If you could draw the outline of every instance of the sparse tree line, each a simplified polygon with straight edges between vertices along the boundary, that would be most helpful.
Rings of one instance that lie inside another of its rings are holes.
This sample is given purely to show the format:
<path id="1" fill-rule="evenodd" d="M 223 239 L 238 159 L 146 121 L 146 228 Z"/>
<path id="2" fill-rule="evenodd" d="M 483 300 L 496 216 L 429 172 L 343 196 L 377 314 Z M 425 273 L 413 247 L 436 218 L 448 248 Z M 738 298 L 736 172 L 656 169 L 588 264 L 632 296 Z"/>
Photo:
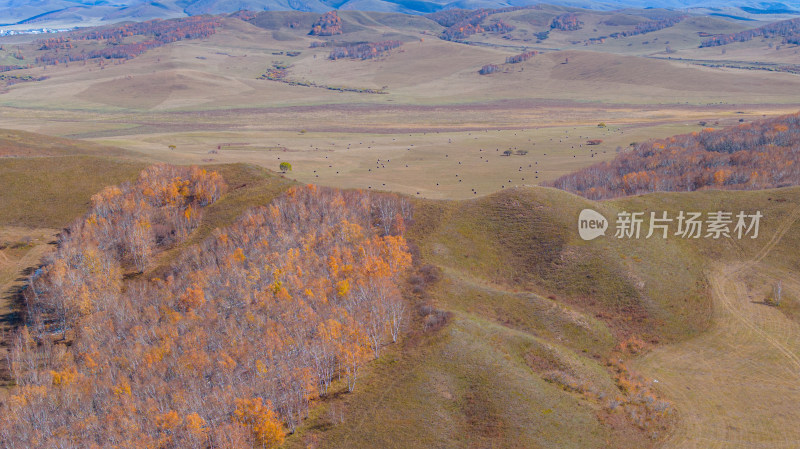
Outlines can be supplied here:
<path id="1" fill-rule="evenodd" d="M 310 404 L 317 397 L 327 394 L 334 380 L 351 391 L 356 386 L 362 365 L 379 354 L 383 345 L 398 340 L 406 310 L 396 284 L 412 260 L 401 233 L 412 213 L 409 203 L 393 195 L 371 195 L 310 186 L 291 189 L 267 206 L 247 211 L 233 226 L 215 231 L 206 241 L 187 250 L 174 265 L 156 278 L 123 280 L 123 268 L 135 257 L 140 237 L 129 237 L 129 229 L 146 230 L 136 212 L 144 200 L 169 225 L 175 203 L 201 207 L 219 197 L 210 186 L 224 187 L 213 173 L 174 185 L 171 169 L 186 177 L 184 169 L 163 166 L 148 171 L 132 186 L 106 189 L 94 198 L 92 211 L 63 238 L 53 259 L 34 275 L 26 290 L 26 325 L 9 338 L 10 366 L 16 383 L 6 404 L 0 404 L 0 448 L 185 447 L 274 448 L 308 415 Z M 158 241 L 151 225 L 149 239 Z M 61 306 L 72 310 L 59 316 Z"/>
<path id="2" fill-rule="evenodd" d="M 637 144 L 632 150 L 621 153 L 614 160 L 594 165 L 554 180 L 553 186 L 577 193 L 591 199 L 600 199 L 658 191 L 689 191 L 712 188 L 750 190 L 800 185 L 800 112 L 772 119 L 743 124 L 723 130 L 705 129 L 701 131 Z"/>
<path id="3" fill-rule="evenodd" d="M 196 16 L 186 18 L 163 20 L 158 19 L 149 21 L 102 28 L 84 32 L 73 32 L 68 35 L 39 40 L 37 44 L 40 50 L 48 50 L 48 52 L 36 57 L 36 64 L 53 64 L 99 58 L 108 59 L 131 59 L 151 49 L 181 40 L 190 39 L 201 39 L 213 35 L 220 24 L 220 18 L 204 16 Z M 77 41 L 105 41 L 107 47 L 89 51 L 83 49 L 78 52 L 74 44 Z M 125 38 L 133 36 L 145 36 L 149 38 L 136 42 L 124 42 Z"/>
<path id="4" fill-rule="evenodd" d="M 582 28 L 583 22 L 579 20 L 577 14 L 573 13 L 566 13 L 557 16 L 552 20 L 551 25 L 551 29 L 557 29 L 563 31 L 574 31 L 578 30 Z"/>
<path id="5" fill-rule="evenodd" d="M 745 42 L 753 39 L 757 37 L 773 38 L 778 37 L 783 37 L 785 43 L 788 43 L 800 45 L 800 18 L 795 18 L 776 22 L 756 28 L 735 33 L 712 36 L 712 37 L 702 42 L 699 48 L 725 45 L 736 42 Z"/>
<path id="6" fill-rule="evenodd" d="M 489 64 L 482 66 L 480 70 L 477 72 L 481 75 L 486 75 L 497 72 L 501 70 L 500 66 L 496 64 Z"/>
<path id="7" fill-rule="evenodd" d="M 20 69 L 30 68 L 30 66 L 10 65 L 0 65 L 0 73 L 5 72 L 16 70 L 22 70 Z"/>
<path id="8" fill-rule="evenodd" d="M 390 40 L 386 41 L 362 43 L 336 47 L 329 53 L 329 59 L 333 60 L 346 58 L 366 60 L 379 57 L 385 54 L 390 50 L 401 46 L 402 42 L 395 40 Z"/>
<path id="9" fill-rule="evenodd" d="M 245 21 L 250 21 L 254 19 L 258 16 L 258 12 L 247 10 L 241 10 L 230 14 L 230 17 L 236 18 Z"/>
<path id="10" fill-rule="evenodd" d="M 688 15 L 680 15 L 671 17 L 649 20 L 635 25 L 633 29 L 625 31 L 612 33 L 608 36 L 612 38 L 628 37 L 657 31 L 674 26 L 686 19 Z"/>
<path id="11" fill-rule="evenodd" d="M 19 83 L 41 81 L 48 78 L 43 76 L 23 75 L 17 75 L 0 73 L 0 85 L 10 86 Z"/>
<path id="12" fill-rule="evenodd" d="M 541 375 L 544 380 L 565 390 L 579 394 L 585 399 L 597 404 L 608 413 L 620 412 L 628 420 L 640 429 L 648 432 L 651 438 L 655 438 L 663 431 L 668 429 L 670 419 L 674 412 L 672 404 L 662 398 L 652 382 L 647 380 L 630 368 L 626 359 L 646 351 L 647 343 L 634 336 L 630 336 L 623 340 L 611 353 L 606 363 L 618 390 L 613 396 L 599 389 L 588 379 L 579 375 L 569 368 L 555 363 L 546 370 L 542 369 Z M 608 415 L 599 415 L 600 421 L 607 425 Z"/>
<path id="13" fill-rule="evenodd" d="M 507 33 L 512 31 L 516 28 L 514 26 L 507 23 L 500 19 L 483 28 L 486 31 L 501 34 Z"/>
<path id="14" fill-rule="evenodd" d="M 527 51 L 517 55 L 508 57 L 506 59 L 506 63 L 509 64 L 520 63 L 528 60 L 532 58 L 539 53 L 534 50 L 532 51 Z"/>
<path id="15" fill-rule="evenodd" d="M 326 85 L 318 84 L 310 81 L 298 80 L 293 80 L 288 78 L 288 69 L 291 67 L 279 66 L 277 65 L 273 68 L 267 69 L 258 79 L 268 80 L 285 83 L 289 85 L 323 89 L 341 92 L 351 92 L 369 94 L 385 94 L 389 93 L 385 89 L 363 88 Z"/>
<path id="16" fill-rule="evenodd" d="M 534 57 L 539 52 L 535 51 L 527 51 L 517 55 L 506 57 L 506 64 L 511 64 L 520 63 L 528 60 Z M 487 75 L 498 72 L 503 70 L 503 67 L 501 65 L 493 64 L 486 64 L 477 72 L 481 75 Z"/>

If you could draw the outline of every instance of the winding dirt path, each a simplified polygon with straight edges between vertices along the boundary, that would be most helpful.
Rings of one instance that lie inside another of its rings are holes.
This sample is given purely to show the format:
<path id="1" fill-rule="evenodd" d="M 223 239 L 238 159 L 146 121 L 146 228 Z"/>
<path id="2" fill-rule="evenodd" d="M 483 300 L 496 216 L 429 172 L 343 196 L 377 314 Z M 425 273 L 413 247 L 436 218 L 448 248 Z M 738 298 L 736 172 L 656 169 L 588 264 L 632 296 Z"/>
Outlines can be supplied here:
<path id="1" fill-rule="evenodd" d="M 643 374 L 658 380 L 660 389 L 673 401 L 681 418 L 678 426 L 665 442 L 664 447 L 685 449 L 696 448 L 800 448 L 800 334 L 800 324 L 789 319 L 777 309 L 756 301 L 741 278 L 743 274 L 768 270 L 761 263 L 800 217 L 800 206 L 784 221 L 763 248 L 751 260 L 734 263 L 720 263 L 707 272 L 713 295 L 714 313 L 711 329 L 698 338 L 656 349 L 635 363 Z"/>
<path id="2" fill-rule="evenodd" d="M 16 324 L 15 306 L 14 302 L 16 290 L 25 283 L 25 271 L 34 267 L 38 266 L 46 253 L 54 247 L 46 242 L 54 240 L 58 229 L 33 229 L 10 227 L 0 227 L 0 242 L 15 242 L 27 237 L 31 239 L 29 245 L 9 256 L 12 250 L 8 249 L 0 250 L 0 393 L 7 379 L 6 364 L 6 348 L 3 339 L 5 334 L 13 328 Z"/>

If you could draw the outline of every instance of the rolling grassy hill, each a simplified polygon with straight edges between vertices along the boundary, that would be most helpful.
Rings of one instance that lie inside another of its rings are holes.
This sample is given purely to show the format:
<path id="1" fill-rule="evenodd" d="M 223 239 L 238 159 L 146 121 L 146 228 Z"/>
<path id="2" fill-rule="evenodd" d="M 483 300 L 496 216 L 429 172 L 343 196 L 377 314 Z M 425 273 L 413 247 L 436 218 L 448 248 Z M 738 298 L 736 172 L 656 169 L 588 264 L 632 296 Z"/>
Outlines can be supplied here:
<path id="1" fill-rule="evenodd" d="M 660 10 L 589 11 L 555 6 L 495 13 L 485 20 L 502 20 L 518 28 L 508 34 L 478 33 L 463 43 L 439 39 L 444 27 L 426 17 L 389 13 L 340 11 L 344 34 L 324 37 L 307 34 L 319 14 L 294 11 L 223 17 L 213 36 L 172 42 L 129 59 L 98 62 L 100 58 L 9 72 L 31 79 L 8 86 L 0 96 L 0 108 L 7 126 L 55 136 L 78 138 L 139 153 L 151 161 L 200 164 L 246 162 L 273 169 L 288 158 L 296 168 L 291 175 L 301 181 L 350 188 L 385 189 L 428 198 L 469 198 L 516 186 L 535 185 L 613 156 L 634 142 L 698 130 L 697 122 L 728 124 L 763 116 L 796 111 L 800 100 L 797 75 L 766 70 L 797 57 L 790 46 L 768 50 L 769 41 L 727 45 L 732 61 L 749 69 L 724 67 L 699 45 L 701 31 L 734 32 L 750 26 L 706 16 L 691 17 L 662 30 L 584 46 L 584 40 L 625 30 L 667 13 Z M 398 39 L 403 45 L 373 59 L 328 59 L 334 46 Z M 551 30 L 547 39 L 537 43 L 531 33 L 549 30 L 553 16 L 572 10 L 585 25 L 578 31 Z M 26 43 L 8 44 L 4 53 L 20 51 L 29 62 L 44 52 L 33 37 Z M 505 64 L 505 60 L 527 49 L 541 52 L 523 63 Z M 285 69 L 284 83 L 263 78 L 275 66 Z M 498 64 L 499 71 L 482 77 L 477 71 L 486 64 Z M 70 51 L 90 51 L 97 42 L 80 41 Z M 526 151 L 525 156 L 501 157 L 506 149 Z M 585 146 L 588 139 L 604 140 L 597 148 Z M 666 55 L 667 44 L 676 52 Z"/>
<path id="2" fill-rule="evenodd" d="M 793 367 L 800 347 L 800 281 L 798 188 L 748 192 L 659 193 L 596 203 L 554 188 L 515 188 L 472 200 L 452 201 L 414 200 L 415 214 L 408 233 L 417 261 L 405 287 L 410 313 L 405 336 L 369 366 L 354 394 L 343 394 L 344 385 L 334 384 L 335 393 L 315 404 L 311 417 L 287 441 L 285 447 L 617 447 L 708 447 L 734 440 L 746 446 L 794 442 L 792 421 L 796 419 Z M 83 212 L 89 195 L 115 175 L 119 181 L 134 177 L 142 162 L 72 153 L 67 140 L 52 141 L 40 136 L 43 156 L 5 159 L 0 166 L 21 185 L 13 196 L 0 197 L 1 210 L 13 212 L 24 203 L 29 209 L 4 221 L 1 235 L 9 242 L 1 252 L 7 314 L 22 272 L 46 253 L 53 230 Z M 575 230 L 579 210 L 590 207 L 611 218 L 621 211 L 677 211 L 760 210 L 764 215 L 758 239 L 615 239 L 611 229 L 606 237 L 585 243 Z M 181 252 L 204 239 L 213 229 L 231 224 L 246 208 L 267 203 L 291 183 L 261 168 L 240 164 L 214 166 L 228 182 L 231 191 L 207 210 L 199 229 L 183 244 L 160 254 L 155 270 L 170 264 Z M 779 308 L 764 304 L 777 280 L 782 280 L 785 294 Z M 741 418 L 758 409 L 758 419 Z M 751 403 L 757 393 L 765 402 Z"/>
<path id="3" fill-rule="evenodd" d="M 649 10 L 632 10 L 622 14 L 574 9 L 584 26 L 576 31 L 551 30 L 547 39 L 539 40 L 532 35 L 550 30 L 551 20 L 565 9 L 546 5 L 540 9 L 524 9 L 489 15 L 485 23 L 501 20 L 517 28 L 505 34 L 486 32 L 470 36 L 460 43 L 438 41 L 443 27 L 429 18 L 402 14 L 350 11 L 340 12 L 343 34 L 325 37 L 307 35 L 318 14 L 292 11 L 264 12 L 242 18 L 225 17 L 216 33 L 208 38 L 175 42 L 128 60 L 99 65 L 97 59 L 15 72 L 29 75 L 41 81 L 13 84 L 2 97 L 2 104 L 15 107 L 66 107 L 70 109 L 157 110 L 264 107 L 278 104 L 367 103 L 471 102 L 515 98 L 523 91 L 525 97 L 612 103 L 660 102 L 665 103 L 773 103 L 797 100 L 786 94 L 794 91 L 795 77 L 757 72 L 713 70 L 695 65 L 711 58 L 711 50 L 697 48 L 702 40 L 698 33 L 733 33 L 751 27 L 707 16 L 692 16 L 675 25 L 655 32 L 613 39 L 607 36 L 630 29 L 656 13 Z M 328 60 L 329 47 L 308 48 L 313 42 L 333 45 L 398 39 L 404 46 L 375 61 Z M 272 64 L 287 67 L 289 80 L 334 87 L 384 89 L 389 95 L 360 95 L 256 81 Z M 498 64 L 527 48 L 548 52 L 523 64 L 505 64 L 502 74 L 482 77 L 476 73 L 483 64 Z M 742 53 L 740 63 L 779 62 L 791 54 L 784 49 L 746 55 Z M 27 61 L 33 61 L 49 51 L 32 42 L 18 47 Z M 90 41 L 74 41 L 72 52 L 91 51 L 97 47 Z M 630 84 L 651 85 L 657 89 L 629 91 Z M 586 41 L 602 37 L 606 40 L 589 46 Z M 703 93 L 699 95 L 685 95 L 685 89 Z M 738 55 L 738 43 L 729 50 Z M 656 58 L 674 61 L 652 61 Z"/>
<path id="4" fill-rule="evenodd" d="M 781 424 L 797 417 L 787 398 L 795 375 L 778 375 L 795 363 L 797 323 L 786 311 L 795 309 L 796 296 L 776 309 L 757 303 L 768 294 L 769 281 L 747 281 L 746 291 L 733 277 L 721 278 L 716 269 L 733 266 L 755 278 L 782 276 L 795 292 L 797 273 L 781 267 L 797 266 L 795 230 L 798 226 L 797 188 L 756 192 L 709 192 L 685 194 L 657 194 L 599 203 L 591 202 L 560 191 L 539 188 L 508 191 L 477 200 L 454 202 L 418 202 L 411 234 L 420 247 L 421 263 L 432 263 L 442 271 L 424 300 L 453 315 L 448 325 L 438 332 L 415 331 L 402 345 L 377 363 L 361 391 L 326 401 L 298 434 L 289 439 L 288 448 L 312 443 L 317 447 L 554 447 L 708 447 L 734 440 L 746 446 L 793 439 Z M 765 214 L 761 238 L 750 241 L 615 240 L 580 242 L 574 230 L 578 210 L 588 206 L 610 215 L 619 210 L 676 210 L 759 209 Z M 612 397 L 622 391 L 604 362 L 625 333 L 641 334 L 653 348 L 633 358 L 633 365 L 657 391 L 673 404 L 675 414 L 666 429 L 634 426 L 620 410 L 607 411 L 603 402 L 552 381 L 552 369 L 562 370 Z M 773 401 L 754 404 L 765 419 L 746 419 L 751 396 L 740 394 L 716 376 L 768 395 Z M 740 352 L 762 363 L 735 363 Z M 757 347 L 769 356 L 754 356 Z"/>

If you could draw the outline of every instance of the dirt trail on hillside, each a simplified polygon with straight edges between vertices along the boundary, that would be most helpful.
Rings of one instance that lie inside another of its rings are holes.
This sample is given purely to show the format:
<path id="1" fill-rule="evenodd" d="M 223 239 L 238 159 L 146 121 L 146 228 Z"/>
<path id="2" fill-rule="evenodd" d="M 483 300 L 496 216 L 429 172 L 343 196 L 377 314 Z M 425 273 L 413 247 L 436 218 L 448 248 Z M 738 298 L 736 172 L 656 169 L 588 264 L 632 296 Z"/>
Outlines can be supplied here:
<path id="1" fill-rule="evenodd" d="M 0 250 L 0 389 L 8 380 L 6 350 L 4 337 L 17 323 L 16 305 L 14 303 L 17 291 L 25 282 L 27 272 L 40 264 L 44 255 L 54 247 L 46 242 L 53 240 L 58 231 L 54 229 L 32 229 L 8 227 L 0 229 L 0 240 L 7 242 L 13 242 L 27 236 L 32 239 L 29 246 L 16 252 L 18 257 L 8 255 L 9 249 Z"/>
<path id="2" fill-rule="evenodd" d="M 778 230 L 753 259 L 744 262 L 721 263 L 708 272 L 714 303 L 713 323 L 708 332 L 692 340 L 656 349 L 637 362 L 637 368 L 644 374 L 659 381 L 658 386 L 674 404 L 680 416 L 680 423 L 663 445 L 668 448 L 800 448 L 800 353 L 800 325 L 789 319 L 780 311 L 763 303 L 763 298 L 750 291 L 742 279 L 744 274 L 768 272 L 770 268 L 761 263 L 800 217 L 799 207 L 781 225 Z M 797 282 L 797 277 L 786 281 Z"/>

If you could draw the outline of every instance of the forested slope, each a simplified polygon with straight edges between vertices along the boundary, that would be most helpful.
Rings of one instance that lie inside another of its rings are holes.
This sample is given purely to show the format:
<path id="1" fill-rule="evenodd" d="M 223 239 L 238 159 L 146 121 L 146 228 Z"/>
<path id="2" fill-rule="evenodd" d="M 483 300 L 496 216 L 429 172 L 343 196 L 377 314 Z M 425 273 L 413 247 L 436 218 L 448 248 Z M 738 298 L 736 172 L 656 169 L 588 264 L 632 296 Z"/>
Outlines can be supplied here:
<path id="1" fill-rule="evenodd" d="M 333 379 L 344 379 L 350 391 L 355 388 L 362 365 L 378 355 L 384 345 L 397 339 L 405 310 L 395 282 L 411 261 L 401 234 L 411 211 L 407 203 L 395 197 L 312 187 L 293 187 L 268 206 L 248 211 L 232 226 L 215 231 L 206 241 L 186 252 L 160 277 L 143 276 L 162 250 L 187 238 L 199 222 L 205 208 L 220 199 L 227 187 L 217 172 L 161 165 L 143 171 L 136 183 L 107 188 L 92 198 L 92 210 L 60 237 L 58 249 L 46 264 L 32 276 L 26 290 L 25 325 L 10 340 L 10 369 L 16 385 L 4 407 L 7 419 L 0 425 L 1 447 L 202 447 L 273 447 L 307 415 L 310 401 L 326 392 Z"/>
<path id="2" fill-rule="evenodd" d="M 800 185 L 800 113 L 739 125 L 734 127 L 718 130 L 706 128 L 701 131 L 636 144 L 632 150 L 623 151 L 612 161 L 600 163 L 561 177 L 553 182 L 553 186 L 579 194 L 591 199 L 600 199 L 659 191 L 691 191 L 713 188 L 751 190 Z"/>

